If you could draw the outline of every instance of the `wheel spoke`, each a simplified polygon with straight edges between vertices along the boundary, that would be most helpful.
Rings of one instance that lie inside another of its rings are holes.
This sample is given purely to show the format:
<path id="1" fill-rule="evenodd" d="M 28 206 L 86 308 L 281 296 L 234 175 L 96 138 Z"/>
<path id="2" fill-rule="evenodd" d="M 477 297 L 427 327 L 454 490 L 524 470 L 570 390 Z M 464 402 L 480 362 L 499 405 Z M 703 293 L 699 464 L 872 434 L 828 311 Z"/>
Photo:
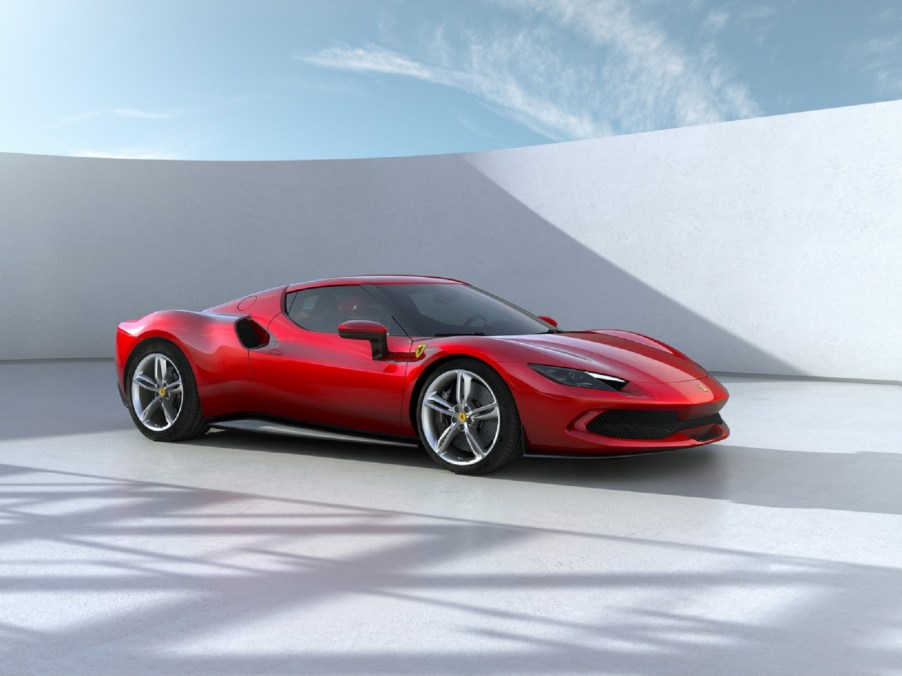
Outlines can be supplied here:
<path id="1" fill-rule="evenodd" d="M 163 411 L 168 425 L 171 425 L 174 421 L 177 415 L 177 413 L 173 408 L 171 401 L 167 398 L 161 398 L 161 402 Z"/>
<path id="2" fill-rule="evenodd" d="M 456 403 L 460 406 L 465 406 L 470 396 L 473 377 L 473 375 L 465 371 L 457 371 L 456 392 Z"/>
<path id="3" fill-rule="evenodd" d="M 492 402 L 492 403 L 473 410 L 469 413 L 469 418 L 478 421 L 498 418 L 499 414 L 499 408 L 497 402 Z"/>
<path id="4" fill-rule="evenodd" d="M 428 396 L 424 401 L 424 405 L 438 412 L 443 415 L 450 417 L 455 417 L 455 412 L 453 406 L 443 398 L 434 393 Z"/>
<path id="5" fill-rule="evenodd" d="M 153 399 L 141 413 L 140 418 L 142 422 L 146 422 L 148 418 L 161 404 L 162 398 L 158 396 Z"/>
<path id="6" fill-rule="evenodd" d="M 182 380 L 178 380 L 173 383 L 168 384 L 166 387 L 168 394 L 175 394 L 181 392 L 182 386 Z"/>
<path id="7" fill-rule="evenodd" d="M 469 427 L 465 427 L 464 432 L 466 440 L 472 451 L 477 458 L 482 459 L 487 455 L 487 450 L 482 447 L 478 440 Z"/>
<path id="8" fill-rule="evenodd" d="M 446 451 L 452 439 L 458 433 L 459 429 L 457 424 L 451 424 L 445 429 L 436 441 L 436 452 L 441 455 Z"/>
<path id="9" fill-rule="evenodd" d="M 168 361 L 162 356 L 158 356 L 155 363 L 155 367 L 157 370 L 157 378 L 159 386 L 162 387 L 166 385 L 166 381 Z"/>
<path id="10" fill-rule="evenodd" d="M 156 392 L 158 389 L 154 380 L 145 374 L 138 374 L 134 376 L 133 381 L 136 384 L 142 389 Z"/>

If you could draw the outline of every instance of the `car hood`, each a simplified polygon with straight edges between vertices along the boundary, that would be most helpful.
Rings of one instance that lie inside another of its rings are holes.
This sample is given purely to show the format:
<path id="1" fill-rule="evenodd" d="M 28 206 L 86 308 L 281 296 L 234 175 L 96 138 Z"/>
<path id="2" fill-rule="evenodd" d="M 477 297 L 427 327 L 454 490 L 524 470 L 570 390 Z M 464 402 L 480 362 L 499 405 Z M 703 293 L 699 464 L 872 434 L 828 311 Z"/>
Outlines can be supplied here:
<path id="1" fill-rule="evenodd" d="M 621 337 L 589 332 L 568 332 L 568 333 L 497 337 L 493 338 L 525 349 L 528 353 L 523 355 L 529 362 L 575 368 L 623 378 L 631 382 L 658 382 L 671 383 L 705 378 L 708 374 L 703 368 L 683 355 Z"/>

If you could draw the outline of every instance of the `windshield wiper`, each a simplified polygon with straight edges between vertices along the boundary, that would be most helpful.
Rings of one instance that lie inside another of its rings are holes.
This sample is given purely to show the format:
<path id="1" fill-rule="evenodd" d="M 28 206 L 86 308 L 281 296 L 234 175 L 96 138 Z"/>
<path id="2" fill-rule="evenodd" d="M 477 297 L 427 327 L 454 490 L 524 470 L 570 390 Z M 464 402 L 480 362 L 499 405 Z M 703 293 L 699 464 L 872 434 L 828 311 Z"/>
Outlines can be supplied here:
<path id="1" fill-rule="evenodd" d="M 432 337 L 441 337 L 464 336 L 484 336 L 487 334 L 477 331 L 472 332 L 461 332 L 441 333 L 437 333 Z"/>

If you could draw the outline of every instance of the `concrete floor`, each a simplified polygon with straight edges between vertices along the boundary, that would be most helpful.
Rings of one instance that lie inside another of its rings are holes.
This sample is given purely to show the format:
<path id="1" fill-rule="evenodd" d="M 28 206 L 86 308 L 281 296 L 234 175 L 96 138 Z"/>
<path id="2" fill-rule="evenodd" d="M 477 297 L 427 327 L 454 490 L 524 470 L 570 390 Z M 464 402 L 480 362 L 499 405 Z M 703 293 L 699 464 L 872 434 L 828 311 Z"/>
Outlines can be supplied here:
<path id="1" fill-rule="evenodd" d="M 902 674 L 902 386 L 724 378 L 733 398 L 724 412 L 734 434 L 727 442 L 691 451 L 607 461 L 526 459 L 494 476 L 467 479 L 438 469 L 417 449 L 221 432 L 184 445 L 154 444 L 137 433 L 114 391 L 111 362 L 0 363 L 0 674 L 375 674 L 379 673 L 620 674 Z"/>

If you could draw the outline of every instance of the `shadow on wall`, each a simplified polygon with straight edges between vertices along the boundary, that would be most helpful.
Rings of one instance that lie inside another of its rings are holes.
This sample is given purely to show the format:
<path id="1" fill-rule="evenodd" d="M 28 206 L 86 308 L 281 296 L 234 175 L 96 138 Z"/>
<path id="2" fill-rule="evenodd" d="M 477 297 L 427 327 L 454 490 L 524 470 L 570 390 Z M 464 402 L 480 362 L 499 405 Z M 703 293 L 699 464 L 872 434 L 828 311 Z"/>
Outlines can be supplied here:
<path id="1" fill-rule="evenodd" d="M 493 288 L 504 289 L 504 294 L 537 313 L 555 315 L 566 329 L 623 328 L 649 334 L 672 344 L 699 361 L 710 370 L 727 370 L 727 364 L 741 372 L 801 375 L 799 370 L 721 327 L 713 319 L 702 316 L 651 287 L 560 230 L 520 202 L 477 169 L 472 167 L 474 185 L 470 188 L 474 193 L 486 193 L 485 203 L 499 204 L 499 218 L 494 227 L 510 236 L 519 246 L 507 245 L 512 256 L 502 258 L 497 265 L 501 271 Z M 553 309 L 535 307 L 537 302 Z M 672 274 L 680 275 L 683 271 L 675 269 Z"/>
<path id="2" fill-rule="evenodd" d="M 19 292 L 0 296 L 0 315 L 11 319 L 0 324 L 0 359 L 109 356 L 116 323 L 164 308 L 201 309 L 261 288 L 320 277 L 375 272 L 404 272 L 445 275 L 466 280 L 507 297 L 537 313 L 554 315 L 565 328 L 626 328 L 654 335 L 674 344 L 714 371 L 798 374 L 799 370 L 718 326 L 716 319 L 694 313 L 605 260 L 531 211 L 459 156 L 356 161 L 232 163 L 100 160 L 0 155 L 0 165 L 12 183 L 3 197 L 13 204 L 7 254 L 17 265 L 0 271 L 4 285 Z"/>

